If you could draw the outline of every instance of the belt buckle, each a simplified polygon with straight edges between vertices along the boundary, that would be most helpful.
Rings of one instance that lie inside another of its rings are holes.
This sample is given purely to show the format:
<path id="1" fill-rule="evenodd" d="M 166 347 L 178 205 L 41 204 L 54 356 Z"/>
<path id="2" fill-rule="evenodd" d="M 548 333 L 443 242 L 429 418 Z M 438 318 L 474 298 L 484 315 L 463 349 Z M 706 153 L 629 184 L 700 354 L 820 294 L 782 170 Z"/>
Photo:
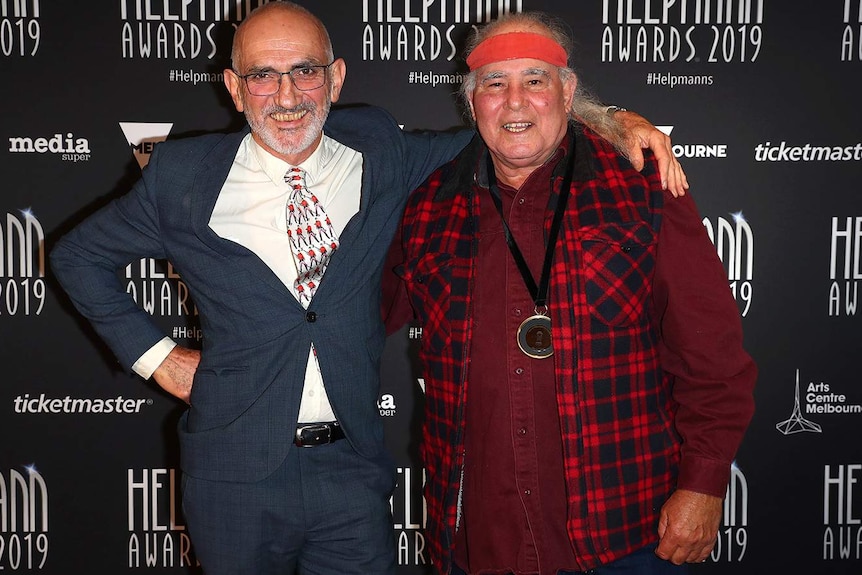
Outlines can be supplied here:
<path id="1" fill-rule="evenodd" d="M 296 440 L 301 447 L 312 447 L 331 442 L 332 432 L 332 424 L 309 424 L 305 425 L 297 426 Z M 308 439 L 312 440 L 307 443 L 303 441 L 304 437 L 303 437 L 306 432 L 310 432 L 313 436 Z M 326 437 L 324 441 L 320 435 L 321 431 L 326 431 Z"/>

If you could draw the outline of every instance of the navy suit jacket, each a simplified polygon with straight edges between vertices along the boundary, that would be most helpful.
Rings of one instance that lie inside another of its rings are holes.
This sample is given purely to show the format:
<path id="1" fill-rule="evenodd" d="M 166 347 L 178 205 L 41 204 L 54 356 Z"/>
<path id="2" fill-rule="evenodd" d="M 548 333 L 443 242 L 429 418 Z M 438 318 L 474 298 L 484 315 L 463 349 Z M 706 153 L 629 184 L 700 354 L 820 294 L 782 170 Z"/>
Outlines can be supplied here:
<path id="1" fill-rule="evenodd" d="M 127 368 L 166 335 L 123 289 L 117 271 L 140 258 L 168 259 L 179 272 L 198 308 L 203 337 L 201 361 L 194 379 L 189 408 L 179 422 L 182 469 L 196 478 L 251 482 L 266 476 L 279 466 L 293 442 L 309 346 L 313 340 L 330 402 L 354 449 L 368 458 L 383 456 L 383 428 L 376 405 L 379 391 L 379 361 L 384 343 L 384 329 L 380 317 L 380 280 L 383 263 L 409 193 L 438 166 L 455 156 L 471 138 L 470 132 L 412 134 L 401 131 L 388 113 L 373 107 L 333 110 L 324 128 L 328 136 L 364 154 L 360 209 L 341 233 L 339 245 L 307 311 L 263 261 L 245 247 L 216 235 L 207 224 L 245 131 L 227 135 L 219 134 L 159 143 L 141 177 L 129 193 L 95 213 L 62 238 L 51 252 L 52 270 L 77 307 Z"/>

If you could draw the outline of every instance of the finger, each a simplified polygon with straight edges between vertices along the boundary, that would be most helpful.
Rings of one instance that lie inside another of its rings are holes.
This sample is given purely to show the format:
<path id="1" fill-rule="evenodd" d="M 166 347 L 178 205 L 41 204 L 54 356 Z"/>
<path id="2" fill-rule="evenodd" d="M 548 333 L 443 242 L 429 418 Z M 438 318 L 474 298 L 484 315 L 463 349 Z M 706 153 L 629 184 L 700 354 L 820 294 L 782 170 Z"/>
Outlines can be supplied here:
<path id="1" fill-rule="evenodd" d="M 685 193 L 689 188 L 689 184 L 684 170 L 683 169 L 681 164 L 675 159 L 675 176 L 678 183 L 677 188 L 680 196 L 685 194 Z"/>
<path id="2" fill-rule="evenodd" d="M 678 162 L 674 159 L 668 171 L 668 176 L 666 189 L 670 191 L 674 197 L 678 197 L 684 195 L 685 191 L 683 185 L 681 173 L 681 169 Z"/>
<path id="3" fill-rule="evenodd" d="M 641 171 L 644 167 L 645 163 L 643 151 L 639 142 L 635 139 L 629 141 L 628 150 L 629 159 L 632 165 L 637 171 Z"/>
<path id="4" fill-rule="evenodd" d="M 676 545 L 671 544 L 668 538 L 663 537 L 665 536 L 660 536 L 659 542 L 656 548 L 655 553 L 658 557 L 664 560 L 669 560 L 672 556 L 676 549 Z"/>
<path id="5" fill-rule="evenodd" d="M 673 162 L 669 157 L 663 156 L 657 156 L 659 172 L 661 179 L 661 186 L 663 190 L 670 190 L 675 197 L 677 194 L 674 190 L 674 184 L 676 181 L 676 177 L 673 168 Z"/>

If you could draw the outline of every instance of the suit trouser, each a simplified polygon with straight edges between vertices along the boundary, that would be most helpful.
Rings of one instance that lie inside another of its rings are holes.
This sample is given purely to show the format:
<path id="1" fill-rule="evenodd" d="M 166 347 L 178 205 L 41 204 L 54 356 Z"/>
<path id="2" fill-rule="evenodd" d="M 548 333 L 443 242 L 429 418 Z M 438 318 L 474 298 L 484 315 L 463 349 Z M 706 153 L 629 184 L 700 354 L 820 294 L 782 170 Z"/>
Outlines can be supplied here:
<path id="1" fill-rule="evenodd" d="M 377 459 L 369 460 L 356 454 L 347 440 L 309 448 L 292 446 L 281 466 L 270 476 L 256 483 L 235 483 L 205 480 L 183 475 L 183 507 L 194 550 L 206 575 L 376 575 L 392 575 L 395 570 L 394 534 L 389 499 L 395 485 L 395 471 L 390 457 L 383 451 Z"/>

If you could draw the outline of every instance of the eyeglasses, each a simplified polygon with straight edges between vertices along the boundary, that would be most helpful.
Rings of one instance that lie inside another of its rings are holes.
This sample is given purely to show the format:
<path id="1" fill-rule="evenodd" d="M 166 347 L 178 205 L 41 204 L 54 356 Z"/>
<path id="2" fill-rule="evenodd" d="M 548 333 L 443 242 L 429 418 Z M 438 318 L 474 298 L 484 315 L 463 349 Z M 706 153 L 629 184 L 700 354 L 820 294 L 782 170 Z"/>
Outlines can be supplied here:
<path id="1" fill-rule="evenodd" d="M 283 76 L 288 74 L 297 90 L 308 91 L 319 88 L 325 83 L 326 71 L 335 61 L 325 65 L 310 65 L 300 66 L 286 72 L 280 72 L 272 70 L 263 70 L 244 75 L 239 74 L 236 70 L 232 71 L 245 81 L 249 92 L 253 95 L 260 96 L 268 96 L 277 93 L 280 89 Z"/>

